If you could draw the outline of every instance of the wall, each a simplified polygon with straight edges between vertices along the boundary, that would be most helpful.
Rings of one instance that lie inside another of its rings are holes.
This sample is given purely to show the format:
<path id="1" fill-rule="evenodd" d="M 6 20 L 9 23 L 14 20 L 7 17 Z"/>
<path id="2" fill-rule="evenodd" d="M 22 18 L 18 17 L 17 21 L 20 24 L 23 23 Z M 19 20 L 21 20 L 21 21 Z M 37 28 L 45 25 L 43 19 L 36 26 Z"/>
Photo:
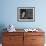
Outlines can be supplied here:
<path id="1" fill-rule="evenodd" d="M 6 27 L 10 24 L 12 24 L 17 28 L 23 29 L 24 28 L 30 28 L 28 27 L 33 28 L 38 28 L 36 27 L 46 28 L 46 7 L 45 3 L 46 5 L 46 0 L 0 0 L 0 27 L 3 26 L 1 27 Z M 26 7 L 24 6 L 29 7 L 35 7 L 35 22 L 18 22 L 17 19 L 17 7 Z"/>

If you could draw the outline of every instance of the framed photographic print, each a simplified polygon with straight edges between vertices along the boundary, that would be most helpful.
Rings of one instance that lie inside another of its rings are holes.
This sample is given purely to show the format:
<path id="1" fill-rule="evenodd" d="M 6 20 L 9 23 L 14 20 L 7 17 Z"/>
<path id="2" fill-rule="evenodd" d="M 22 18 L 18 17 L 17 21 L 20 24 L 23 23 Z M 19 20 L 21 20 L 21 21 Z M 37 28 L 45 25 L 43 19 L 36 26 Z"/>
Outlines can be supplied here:
<path id="1" fill-rule="evenodd" d="M 17 21 L 28 22 L 34 22 L 35 20 L 35 7 L 18 7 L 17 10 Z"/>

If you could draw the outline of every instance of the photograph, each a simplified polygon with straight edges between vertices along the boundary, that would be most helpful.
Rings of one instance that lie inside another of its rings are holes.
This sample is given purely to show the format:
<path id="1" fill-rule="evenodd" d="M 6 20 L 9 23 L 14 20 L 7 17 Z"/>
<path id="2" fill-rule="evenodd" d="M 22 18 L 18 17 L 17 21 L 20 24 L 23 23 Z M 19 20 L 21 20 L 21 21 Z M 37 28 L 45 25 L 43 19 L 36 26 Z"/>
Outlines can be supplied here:
<path id="1" fill-rule="evenodd" d="M 46 18 L 46 7 L 45 3 L 46 5 L 46 0 L 0 0 L 0 46 L 46 46 L 46 20 L 45 22 Z"/>
<path id="2" fill-rule="evenodd" d="M 17 12 L 17 20 L 20 21 L 34 21 L 35 19 L 35 12 L 33 11 L 35 11 L 34 7 L 18 7 Z"/>

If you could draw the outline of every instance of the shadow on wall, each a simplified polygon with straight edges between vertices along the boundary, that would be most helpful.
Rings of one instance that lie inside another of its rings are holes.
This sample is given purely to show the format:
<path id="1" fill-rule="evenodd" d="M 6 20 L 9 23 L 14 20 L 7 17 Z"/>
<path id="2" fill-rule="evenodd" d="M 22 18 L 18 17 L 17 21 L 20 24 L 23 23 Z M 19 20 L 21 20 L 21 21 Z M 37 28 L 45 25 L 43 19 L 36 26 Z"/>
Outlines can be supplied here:
<path id="1" fill-rule="evenodd" d="M 4 28 L 6 28 L 4 24 L 0 24 L 0 43 L 2 43 L 2 38 L 3 34 L 1 34 L 7 30 L 4 30 Z"/>

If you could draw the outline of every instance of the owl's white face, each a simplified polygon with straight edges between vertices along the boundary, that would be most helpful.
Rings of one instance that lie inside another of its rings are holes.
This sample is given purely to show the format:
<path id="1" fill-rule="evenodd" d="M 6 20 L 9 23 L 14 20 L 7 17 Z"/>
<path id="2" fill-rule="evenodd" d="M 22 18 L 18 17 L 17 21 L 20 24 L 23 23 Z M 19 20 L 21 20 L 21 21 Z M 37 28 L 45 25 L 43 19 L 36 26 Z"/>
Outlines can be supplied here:
<path id="1" fill-rule="evenodd" d="M 25 15 L 25 12 L 22 13 L 22 19 Z"/>

